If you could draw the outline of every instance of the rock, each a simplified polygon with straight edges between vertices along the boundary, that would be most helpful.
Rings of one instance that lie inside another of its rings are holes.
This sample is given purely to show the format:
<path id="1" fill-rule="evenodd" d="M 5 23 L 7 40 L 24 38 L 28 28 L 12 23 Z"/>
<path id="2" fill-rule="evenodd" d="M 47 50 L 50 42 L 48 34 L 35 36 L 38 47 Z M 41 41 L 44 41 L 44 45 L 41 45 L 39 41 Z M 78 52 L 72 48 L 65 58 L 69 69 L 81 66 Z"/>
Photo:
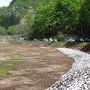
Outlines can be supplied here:
<path id="1" fill-rule="evenodd" d="M 90 90 L 90 54 L 85 53 L 80 51 L 75 50 L 66 48 L 59 48 L 57 49 L 70 57 L 73 57 L 75 59 L 75 63 L 73 65 L 71 70 L 64 75 L 57 81 L 56 82 L 55 84 L 45 90 Z"/>

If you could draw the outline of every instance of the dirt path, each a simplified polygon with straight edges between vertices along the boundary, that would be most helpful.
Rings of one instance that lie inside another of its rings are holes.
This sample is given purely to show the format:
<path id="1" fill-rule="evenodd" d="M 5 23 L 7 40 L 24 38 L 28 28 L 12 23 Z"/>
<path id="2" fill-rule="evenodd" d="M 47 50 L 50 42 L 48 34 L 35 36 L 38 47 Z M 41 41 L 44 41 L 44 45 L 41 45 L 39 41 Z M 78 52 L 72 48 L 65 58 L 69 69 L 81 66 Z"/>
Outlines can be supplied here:
<path id="1" fill-rule="evenodd" d="M 9 60 L 19 59 L 24 61 L 25 62 L 17 67 L 19 69 L 16 71 L 12 71 L 8 72 L 8 74 L 1 80 L 0 81 L 0 90 L 43 90 L 50 86 L 50 85 L 54 84 L 55 81 L 58 80 L 59 77 L 70 69 L 73 62 L 73 60 L 72 59 L 67 57 L 58 51 L 54 48 L 48 48 L 32 47 L 31 45 L 17 44 L 12 44 L 4 42 L 5 43 L 0 43 L 0 63 L 4 64 L 3 63 Z"/>

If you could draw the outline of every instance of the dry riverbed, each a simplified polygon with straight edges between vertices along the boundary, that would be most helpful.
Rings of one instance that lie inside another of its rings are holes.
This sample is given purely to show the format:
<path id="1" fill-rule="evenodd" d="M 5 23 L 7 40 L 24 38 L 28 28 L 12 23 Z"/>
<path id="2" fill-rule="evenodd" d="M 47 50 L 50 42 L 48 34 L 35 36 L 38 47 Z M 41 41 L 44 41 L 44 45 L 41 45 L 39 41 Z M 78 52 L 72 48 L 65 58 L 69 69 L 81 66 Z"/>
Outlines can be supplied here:
<path id="1" fill-rule="evenodd" d="M 41 48 L 37 46 L 33 46 L 29 44 L 13 44 L 6 41 L 0 41 L 0 90 L 43 90 L 50 86 L 50 85 L 54 84 L 56 80 L 58 80 L 59 77 L 64 74 L 71 68 L 72 64 L 75 61 L 71 58 L 69 58 L 54 48 Z"/>

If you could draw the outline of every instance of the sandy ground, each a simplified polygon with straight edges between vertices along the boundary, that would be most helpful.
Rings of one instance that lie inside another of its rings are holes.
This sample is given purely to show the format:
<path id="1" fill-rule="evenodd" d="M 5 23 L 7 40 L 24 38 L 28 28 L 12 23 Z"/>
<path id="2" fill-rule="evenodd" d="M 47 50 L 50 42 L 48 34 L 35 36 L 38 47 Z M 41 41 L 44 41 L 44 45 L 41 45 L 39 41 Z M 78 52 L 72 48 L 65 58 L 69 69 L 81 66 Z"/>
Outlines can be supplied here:
<path id="1" fill-rule="evenodd" d="M 9 60 L 18 59 L 20 59 L 26 62 L 22 63 L 24 64 L 17 66 L 18 70 L 13 72 L 14 71 L 9 72 L 1 81 L 0 79 L 0 90 L 43 90 L 50 86 L 50 85 L 54 84 L 57 79 L 58 81 L 58 79 L 61 75 L 65 73 L 71 68 L 72 64 L 75 61 L 71 58 L 69 58 L 54 48 L 47 48 L 33 47 L 31 45 L 21 44 L 12 44 L 5 41 L 1 41 L 3 42 L 0 42 L 0 63 L 4 64 L 3 63 Z"/>

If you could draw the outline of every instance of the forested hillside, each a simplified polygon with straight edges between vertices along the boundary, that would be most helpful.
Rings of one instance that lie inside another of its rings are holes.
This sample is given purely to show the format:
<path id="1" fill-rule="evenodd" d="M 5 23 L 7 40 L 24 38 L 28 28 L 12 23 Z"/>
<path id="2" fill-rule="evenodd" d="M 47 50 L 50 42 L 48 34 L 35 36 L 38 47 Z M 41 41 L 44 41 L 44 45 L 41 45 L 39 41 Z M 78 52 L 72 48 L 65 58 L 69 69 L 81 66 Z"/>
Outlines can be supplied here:
<path id="1" fill-rule="evenodd" d="M 0 34 L 3 35 L 16 35 L 21 37 L 25 37 L 28 39 L 32 39 L 37 38 L 35 39 L 52 38 L 63 38 L 67 37 L 82 38 L 90 38 L 90 1 L 88 0 L 12 0 L 12 1 L 8 7 L 4 7 L 0 8 Z"/>
<path id="2" fill-rule="evenodd" d="M 8 7 L 4 7 L 0 8 L 0 35 L 16 35 L 18 37 L 24 37 L 26 34 L 27 36 L 27 34 L 30 30 L 32 24 L 34 20 L 33 20 L 35 15 L 34 14 L 34 8 L 33 10 L 34 4 L 34 0 L 24 0 L 26 1 L 22 0 L 12 0 L 12 1 Z"/>

